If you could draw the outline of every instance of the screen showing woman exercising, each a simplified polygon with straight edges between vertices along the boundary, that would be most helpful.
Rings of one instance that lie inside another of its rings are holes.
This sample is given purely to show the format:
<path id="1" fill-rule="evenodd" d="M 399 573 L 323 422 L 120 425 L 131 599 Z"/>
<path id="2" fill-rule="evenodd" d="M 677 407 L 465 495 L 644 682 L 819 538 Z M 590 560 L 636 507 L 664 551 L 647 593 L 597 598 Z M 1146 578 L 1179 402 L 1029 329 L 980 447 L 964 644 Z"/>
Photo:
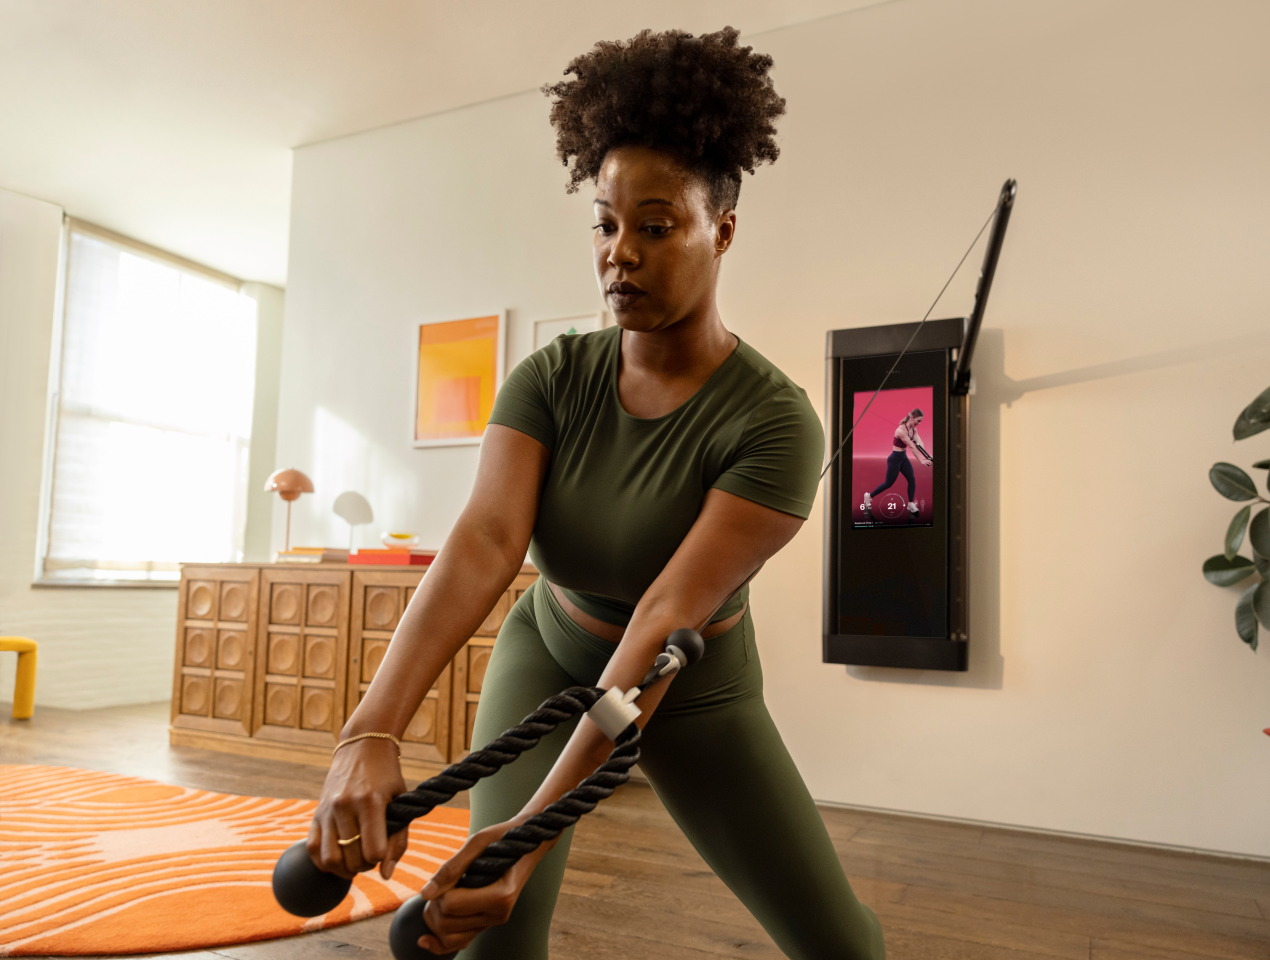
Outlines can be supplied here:
<path id="1" fill-rule="evenodd" d="M 875 397 L 873 390 L 854 393 L 853 461 L 851 479 L 853 500 L 852 525 L 859 528 L 933 526 L 933 386 L 882 389 Z"/>

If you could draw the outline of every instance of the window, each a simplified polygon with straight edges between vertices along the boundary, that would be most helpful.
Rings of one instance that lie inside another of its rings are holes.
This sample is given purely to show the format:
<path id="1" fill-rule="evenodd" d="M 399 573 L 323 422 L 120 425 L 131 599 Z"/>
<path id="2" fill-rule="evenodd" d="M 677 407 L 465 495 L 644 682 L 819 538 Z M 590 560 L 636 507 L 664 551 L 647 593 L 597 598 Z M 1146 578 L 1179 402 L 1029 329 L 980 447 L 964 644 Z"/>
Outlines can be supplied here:
<path id="1" fill-rule="evenodd" d="M 178 580 L 180 561 L 216 562 L 241 560 L 246 515 L 248 462 L 255 369 L 256 302 L 238 291 L 238 283 L 72 221 L 68 234 L 60 371 L 54 385 L 55 432 L 41 581 Z"/>

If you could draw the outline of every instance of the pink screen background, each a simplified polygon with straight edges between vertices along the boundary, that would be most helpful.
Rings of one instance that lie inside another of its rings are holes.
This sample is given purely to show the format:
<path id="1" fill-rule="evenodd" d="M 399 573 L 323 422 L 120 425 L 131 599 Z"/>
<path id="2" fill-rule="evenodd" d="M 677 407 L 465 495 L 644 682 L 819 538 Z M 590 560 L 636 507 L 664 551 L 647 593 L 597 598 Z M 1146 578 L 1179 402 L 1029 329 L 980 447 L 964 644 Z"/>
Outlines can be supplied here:
<path id="1" fill-rule="evenodd" d="M 859 421 L 852 439 L 854 455 L 851 480 L 853 521 L 863 520 L 865 516 L 858 508 L 863 502 L 863 494 L 874 489 L 885 480 L 887 459 L 893 450 L 894 433 L 903 417 L 916 407 L 924 412 L 924 420 L 917 430 L 923 446 L 933 454 L 933 386 L 882 390 L 869 406 L 874 391 L 858 391 L 854 396 L 853 422 Z M 910 451 L 908 456 L 916 478 L 916 500 L 921 508 L 914 524 L 929 524 L 933 522 L 933 468 L 920 465 L 914 452 Z M 889 490 L 907 498 L 907 481 L 901 473 Z M 907 513 L 902 519 L 909 523 Z M 861 416 L 867 404 L 868 412 Z M 875 513 L 874 520 L 882 519 Z"/>

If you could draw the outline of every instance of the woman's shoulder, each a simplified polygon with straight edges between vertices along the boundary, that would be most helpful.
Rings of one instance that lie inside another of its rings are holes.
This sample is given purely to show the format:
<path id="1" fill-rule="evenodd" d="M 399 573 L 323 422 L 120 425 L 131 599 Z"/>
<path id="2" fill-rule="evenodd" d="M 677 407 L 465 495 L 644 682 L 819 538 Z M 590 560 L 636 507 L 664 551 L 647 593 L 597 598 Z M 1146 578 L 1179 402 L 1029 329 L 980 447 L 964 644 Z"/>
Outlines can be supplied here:
<path id="1" fill-rule="evenodd" d="M 809 448 L 823 446 L 823 428 L 815 409 L 803 388 L 755 349 L 738 338 L 737 354 L 729 382 L 719 385 L 729 398 L 730 415 L 734 423 L 742 425 L 738 440 L 742 445 L 760 438 L 778 439 L 794 436 L 806 437 Z"/>
<path id="2" fill-rule="evenodd" d="M 813 502 L 824 453 L 823 427 L 804 389 L 768 359 L 738 338 L 737 354 L 732 381 L 724 387 L 734 399 L 730 409 L 737 432 L 726 431 L 734 440 L 729 465 L 713 486 L 780 511 L 807 518 Z"/>
<path id="3" fill-rule="evenodd" d="M 512 369 L 498 389 L 489 422 L 512 427 L 533 436 L 550 449 L 554 448 L 560 422 L 570 411 L 585 407 L 602 392 L 615 339 L 612 328 L 585 334 L 562 335 L 527 356 Z"/>
<path id="4" fill-rule="evenodd" d="M 527 357 L 523 362 L 532 365 L 537 371 L 553 378 L 565 372 L 585 372 L 603 365 L 611 359 L 611 353 L 618 341 L 620 327 L 610 327 L 582 334 L 561 334 Z"/>
<path id="5" fill-rule="evenodd" d="M 811 404 L 804 389 L 752 346 L 737 336 L 737 363 L 735 367 L 738 380 L 745 383 L 751 405 L 756 405 L 777 398 L 804 405 L 811 411 Z"/>
<path id="6" fill-rule="evenodd" d="M 583 334 L 562 334 L 526 357 L 509 373 L 499 393 L 510 391 L 524 396 L 552 411 L 555 416 L 597 397 L 603 390 L 610 377 L 621 328 L 613 327 Z"/>

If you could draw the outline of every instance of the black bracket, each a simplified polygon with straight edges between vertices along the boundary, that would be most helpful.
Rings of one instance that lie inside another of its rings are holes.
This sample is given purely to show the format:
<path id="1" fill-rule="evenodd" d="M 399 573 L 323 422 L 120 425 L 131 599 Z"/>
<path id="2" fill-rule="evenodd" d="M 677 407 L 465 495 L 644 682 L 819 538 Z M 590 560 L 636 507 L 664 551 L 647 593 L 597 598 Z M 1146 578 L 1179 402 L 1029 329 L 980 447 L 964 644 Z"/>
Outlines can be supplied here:
<path id="1" fill-rule="evenodd" d="M 994 221 L 977 285 L 973 309 L 967 320 L 965 331 L 950 381 L 950 394 L 955 395 L 965 395 L 969 391 L 971 376 L 970 365 L 1009 221 L 1017 189 L 1017 181 L 1009 178 L 1003 185 L 994 217 Z"/>

